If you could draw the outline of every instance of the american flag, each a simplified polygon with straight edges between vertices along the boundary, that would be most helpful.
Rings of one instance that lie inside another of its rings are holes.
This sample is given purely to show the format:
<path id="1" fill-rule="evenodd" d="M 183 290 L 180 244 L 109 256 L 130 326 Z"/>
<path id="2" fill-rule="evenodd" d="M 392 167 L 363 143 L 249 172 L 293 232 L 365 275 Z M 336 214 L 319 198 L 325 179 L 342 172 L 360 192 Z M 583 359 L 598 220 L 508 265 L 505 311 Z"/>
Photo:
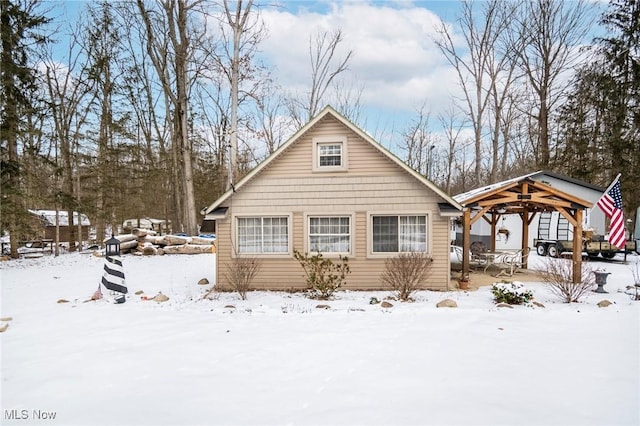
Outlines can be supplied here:
<path id="1" fill-rule="evenodd" d="M 622 198 L 620 182 L 618 178 L 615 183 L 606 191 L 597 203 L 597 204 L 610 220 L 609 242 L 620 249 L 624 249 L 626 244 L 623 209 L 622 204 Z"/>

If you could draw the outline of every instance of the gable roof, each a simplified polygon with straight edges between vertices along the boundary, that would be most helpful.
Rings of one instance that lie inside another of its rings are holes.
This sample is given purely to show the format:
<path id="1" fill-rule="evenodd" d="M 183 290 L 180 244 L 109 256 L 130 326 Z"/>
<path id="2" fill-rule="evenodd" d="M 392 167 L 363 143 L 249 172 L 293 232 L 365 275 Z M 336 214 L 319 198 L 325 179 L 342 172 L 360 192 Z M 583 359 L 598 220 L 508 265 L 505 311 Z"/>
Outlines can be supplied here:
<path id="1" fill-rule="evenodd" d="M 595 191 L 604 193 L 605 189 L 599 186 L 591 184 L 591 183 L 574 178 L 569 177 L 561 174 L 544 170 L 542 170 L 531 174 L 532 178 L 538 180 L 544 176 L 547 176 L 570 183 L 590 189 Z"/>
<path id="2" fill-rule="evenodd" d="M 532 179 L 533 173 L 472 190 L 454 197 L 463 207 L 478 211 L 481 216 L 488 212 L 505 214 L 542 211 L 567 211 L 564 209 L 585 209 L 594 206 L 591 202 L 575 196 L 551 186 L 545 182 Z"/>
<path id="3" fill-rule="evenodd" d="M 388 150 L 334 109 L 328 105 L 305 125 L 296 132 L 282 145 L 277 150 L 261 163 L 253 169 L 235 185 L 227 191 L 213 203 L 208 207 L 202 210 L 201 213 L 206 216 L 215 210 L 223 203 L 232 196 L 234 192 L 238 191 L 285 152 L 290 146 L 294 144 L 310 129 L 324 118 L 329 115 L 333 117 L 346 127 L 355 133 L 390 160 L 438 195 L 457 211 L 461 212 L 462 208 L 459 203 L 431 182 L 414 170 Z"/>
<path id="4" fill-rule="evenodd" d="M 43 222 L 47 226 L 55 226 L 56 220 L 56 210 L 43 210 L 29 209 L 28 211 L 32 214 L 39 217 Z M 74 211 L 73 216 L 75 225 L 77 225 L 79 219 L 82 226 L 90 226 L 91 224 L 89 218 L 85 214 L 81 214 Z M 58 211 L 58 220 L 59 226 L 69 226 L 68 213 L 67 211 Z"/>

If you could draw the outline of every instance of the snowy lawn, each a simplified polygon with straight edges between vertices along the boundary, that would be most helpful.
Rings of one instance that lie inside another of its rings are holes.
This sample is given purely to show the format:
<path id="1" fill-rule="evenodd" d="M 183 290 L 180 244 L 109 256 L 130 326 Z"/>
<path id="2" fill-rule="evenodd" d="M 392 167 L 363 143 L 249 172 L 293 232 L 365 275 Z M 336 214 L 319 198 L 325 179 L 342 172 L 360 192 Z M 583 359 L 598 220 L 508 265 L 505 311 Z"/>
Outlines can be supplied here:
<path id="1" fill-rule="evenodd" d="M 631 255 L 627 262 L 594 263 L 611 273 L 605 288 L 610 294 L 591 293 L 582 303 L 563 304 L 542 283 L 524 283 L 545 307 L 521 306 L 497 308 L 488 286 L 471 292 L 418 292 L 414 303 L 391 302 L 394 306 L 386 309 L 369 303 L 371 296 L 383 300 L 390 292 L 339 292 L 334 301 L 312 301 L 300 294 L 252 292 L 244 302 L 234 293 L 215 294 L 214 300 L 202 300 L 201 295 L 212 286 L 196 284 L 202 277 L 214 282 L 214 254 L 122 257 L 129 291 L 126 304 L 112 304 L 108 290 L 102 300 L 88 302 L 101 277 L 104 260 L 87 254 L 68 254 L 57 257 L 0 262 L 1 298 L 0 325 L 10 324 L 1 336 L 1 424 L 10 425 L 409 425 L 640 425 L 640 304 L 623 291 L 633 280 L 632 271 L 639 258 Z M 436 303 L 445 298 L 457 300 L 458 308 L 436 308 Z M 143 296 L 153 297 L 160 291 L 170 298 L 165 303 L 143 300 Z M 532 254 L 529 267 L 541 267 L 543 259 Z M 614 303 L 603 309 L 596 305 L 604 298 Z M 329 304 L 329 309 L 316 308 L 317 304 Z"/>

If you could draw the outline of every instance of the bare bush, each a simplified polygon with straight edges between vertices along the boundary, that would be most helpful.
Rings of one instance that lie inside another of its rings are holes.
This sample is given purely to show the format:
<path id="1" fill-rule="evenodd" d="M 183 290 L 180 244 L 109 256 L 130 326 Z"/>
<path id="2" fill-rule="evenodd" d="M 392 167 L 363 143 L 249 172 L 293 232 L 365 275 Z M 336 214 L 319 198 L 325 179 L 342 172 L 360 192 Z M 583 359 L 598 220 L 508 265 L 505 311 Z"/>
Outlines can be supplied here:
<path id="1" fill-rule="evenodd" d="M 640 287 L 640 261 L 636 261 L 635 266 L 630 268 L 632 272 L 633 279 L 633 283 L 630 287 L 634 290 L 634 294 L 632 294 L 632 300 L 640 300 L 640 295 L 638 291 L 639 291 Z M 629 287 L 626 288 L 629 289 Z"/>
<path id="2" fill-rule="evenodd" d="M 578 302 L 581 297 L 588 293 L 594 288 L 595 282 L 595 277 L 592 269 L 588 264 L 582 263 L 582 280 L 578 283 L 573 283 L 573 265 L 571 261 L 565 259 L 547 258 L 544 265 L 544 269 L 540 270 L 543 281 L 554 295 L 558 297 L 566 303 Z"/>
<path id="3" fill-rule="evenodd" d="M 632 274 L 635 287 L 636 286 L 640 286 L 640 260 L 635 262 L 635 267 L 630 267 Z"/>
<path id="4" fill-rule="evenodd" d="M 424 282 L 428 276 L 432 265 L 433 259 L 424 253 L 412 252 L 414 253 L 402 253 L 396 257 L 385 260 L 385 270 L 381 276 L 382 283 L 387 287 L 391 288 L 394 294 L 399 300 L 406 301 L 411 300 L 411 294 L 420 288 L 420 284 Z"/>
<path id="5" fill-rule="evenodd" d="M 247 257 L 235 256 L 227 267 L 224 275 L 226 280 L 230 283 L 231 287 L 237 291 L 242 300 L 246 300 L 246 295 L 251 286 L 251 284 L 260 266 L 259 261 L 253 257 Z"/>

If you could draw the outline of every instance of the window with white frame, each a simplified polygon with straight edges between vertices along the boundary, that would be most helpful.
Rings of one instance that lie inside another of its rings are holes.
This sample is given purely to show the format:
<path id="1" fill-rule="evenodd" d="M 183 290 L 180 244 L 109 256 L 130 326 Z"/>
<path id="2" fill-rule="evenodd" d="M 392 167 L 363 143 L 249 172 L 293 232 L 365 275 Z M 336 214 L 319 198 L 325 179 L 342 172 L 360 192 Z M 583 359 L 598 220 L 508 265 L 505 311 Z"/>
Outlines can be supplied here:
<path id="1" fill-rule="evenodd" d="M 325 136 L 321 137 L 317 137 L 313 139 L 313 170 L 326 172 L 337 171 L 343 171 L 347 170 L 347 138 L 344 136 Z"/>
<path id="2" fill-rule="evenodd" d="M 318 145 L 318 155 L 319 167 L 336 166 L 342 167 L 342 143 L 323 143 Z"/>
<path id="3" fill-rule="evenodd" d="M 237 232 L 238 252 L 242 254 L 259 254 L 282 253 L 289 253 L 288 217 L 237 217 Z"/>
<path id="4" fill-rule="evenodd" d="M 424 252 L 427 252 L 427 215 L 374 215 L 372 218 L 372 237 L 373 245 L 372 249 L 374 253 Z"/>
<path id="5" fill-rule="evenodd" d="M 335 217 L 309 217 L 309 252 L 334 253 L 349 253 L 351 250 L 351 228 L 350 224 L 351 220 L 350 216 L 339 216 Z"/>

